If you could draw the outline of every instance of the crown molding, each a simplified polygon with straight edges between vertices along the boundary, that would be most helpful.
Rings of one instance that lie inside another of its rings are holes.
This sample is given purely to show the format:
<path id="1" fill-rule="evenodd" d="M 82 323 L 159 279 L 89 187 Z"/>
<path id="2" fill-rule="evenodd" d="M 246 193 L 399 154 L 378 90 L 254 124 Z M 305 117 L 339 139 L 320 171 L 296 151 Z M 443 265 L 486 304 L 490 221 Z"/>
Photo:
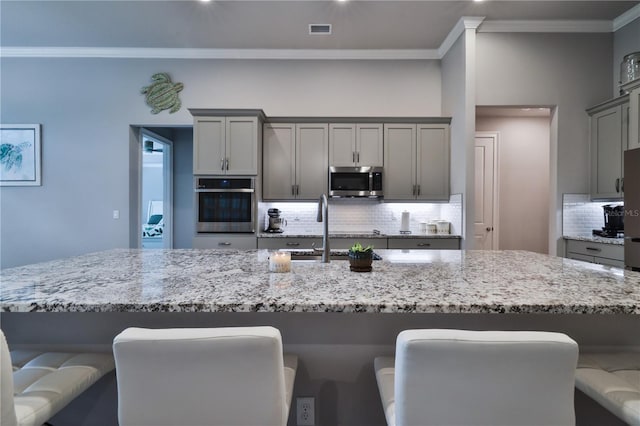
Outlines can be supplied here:
<path id="1" fill-rule="evenodd" d="M 485 18 L 483 17 L 461 17 L 438 48 L 438 53 L 439 59 L 443 58 L 459 37 L 463 34 L 466 29 L 477 29 L 481 24 Z"/>
<path id="2" fill-rule="evenodd" d="M 612 21 L 608 20 L 512 20 L 490 20 L 482 22 L 477 32 L 486 32 L 539 33 L 601 33 L 612 32 Z"/>
<path id="3" fill-rule="evenodd" d="M 437 51 L 430 49 L 200 49 L 178 48 L 111 48 L 89 47 L 1 47 L 0 52 L 0 57 L 27 58 L 116 58 L 139 59 L 245 59 L 310 60 L 419 60 L 440 59 Z"/>
<path id="4" fill-rule="evenodd" d="M 613 21 L 613 30 L 614 32 L 637 19 L 640 18 L 640 3 L 624 13 L 617 17 Z"/>

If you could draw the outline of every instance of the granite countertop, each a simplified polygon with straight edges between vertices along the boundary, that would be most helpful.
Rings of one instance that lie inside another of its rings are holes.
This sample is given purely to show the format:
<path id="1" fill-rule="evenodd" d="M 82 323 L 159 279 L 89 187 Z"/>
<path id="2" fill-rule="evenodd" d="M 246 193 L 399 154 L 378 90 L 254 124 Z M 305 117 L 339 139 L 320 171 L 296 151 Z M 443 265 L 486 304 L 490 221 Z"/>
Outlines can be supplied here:
<path id="1" fill-rule="evenodd" d="M 609 238 L 597 236 L 587 235 L 577 236 L 579 235 L 569 235 L 567 236 L 563 236 L 564 239 L 571 240 L 583 241 L 599 243 L 615 245 L 624 245 L 624 238 Z"/>
<path id="2" fill-rule="evenodd" d="M 345 232 L 329 233 L 329 238 L 422 238 L 433 238 L 456 239 L 461 239 L 461 235 L 443 234 L 418 234 L 420 233 L 404 234 L 397 233 L 391 234 L 383 233 L 379 234 L 375 234 L 371 232 L 355 232 L 351 233 Z M 307 233 L 301 234 L 289 233 L 285 232 L 281 233 L 260 232 L 257 234 L 258 238 L 322 238 L 322 235 L 318 234 L 311 234 Z"/>
<path id="3" fill-rule="evenodd" d="M 291 273 L 269 273 L 267 250 L 197 250 L 193 249 L 157 250 L 116 249 L 71 258 L 1 270 L 0 310 L 4 312 L 299 312 L 470 313 L 539 313 L 640 314 L 640 273 L 524 251 L 392 250 L 376 250 L 384 259 L 373 263 L 373 273 L 350 273 L 348 262 L 339 260 L 326 264 L 315 262 L 293 262 Z"/>

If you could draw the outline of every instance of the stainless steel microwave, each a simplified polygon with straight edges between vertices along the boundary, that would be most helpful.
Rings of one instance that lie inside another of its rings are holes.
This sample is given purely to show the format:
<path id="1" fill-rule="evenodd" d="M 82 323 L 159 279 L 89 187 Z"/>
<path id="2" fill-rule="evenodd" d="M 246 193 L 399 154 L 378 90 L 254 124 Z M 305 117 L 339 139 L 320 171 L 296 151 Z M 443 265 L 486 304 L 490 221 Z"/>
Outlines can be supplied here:
<path id="1" fill-rule="evenodd" d="M 383 167 L 330 167 L 329 172 L 329 195 L 332 197 L 361 197 L 378 198 L 383 197 Z"/>

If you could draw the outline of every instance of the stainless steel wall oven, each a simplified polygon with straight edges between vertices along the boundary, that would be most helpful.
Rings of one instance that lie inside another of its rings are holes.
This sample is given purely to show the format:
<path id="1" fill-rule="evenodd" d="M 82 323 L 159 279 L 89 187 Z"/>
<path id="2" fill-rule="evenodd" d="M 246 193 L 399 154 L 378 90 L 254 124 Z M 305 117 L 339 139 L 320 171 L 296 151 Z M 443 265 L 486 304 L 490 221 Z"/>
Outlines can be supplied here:
<path id="1" fill-rule="evenodd" d="M 210 176 L 195 176 L 196 211 L 196 227 L 197 233 L 255 233 L 256 200 L 255 187 L 255 178 L 250 177 L 244 178 L 215 177 Z"/>

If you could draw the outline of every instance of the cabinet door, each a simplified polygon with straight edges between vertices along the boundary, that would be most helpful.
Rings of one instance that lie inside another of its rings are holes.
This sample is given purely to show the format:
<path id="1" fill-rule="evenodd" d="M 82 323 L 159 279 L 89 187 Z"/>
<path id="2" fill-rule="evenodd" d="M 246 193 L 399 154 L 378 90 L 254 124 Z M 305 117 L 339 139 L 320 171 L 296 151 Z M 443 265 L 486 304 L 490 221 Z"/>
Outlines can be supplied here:
<path id="1" fill-rule="evenodd" d="M 294 166 L 295 156 L 295 124 L 265 124 L 263 135 L 263 199 L 268 200 L 285 200 L 294 198 L 295 170 Z"/>
<path id="2" fill-rule="evenodd" d="M 416 124 L 384 124 L 384 176 L 383 187 L 385 199 L 395 200 L 412 199 L 416 199 L 416 163 L 415 159 L 416 147 Z"/>
<path id="3" fill-rule="evenodd" d="M 450 161 L 449 130 L 448 126 L 440 125 L 431 125 L 421 124 L 417 126 L 417 164 L 416 181 L 418 186 L 417 191 L 417 198 L 423 200 L 449 200 L 449 165 Z"/>
<path id="4" fill-rule="evenodd" d="M 356 129 L 356 162 L 358 166 L 377 166 L 381 167 L 384 165 L 383 156 L 384 151 L 383 146 L 383 124 L 357 124 Z"/>
<path id="5" fill-rule="evenodd" d="M 636 88 L 630 92 L 629 117 L 628 125 L 629 131 L 628 149 L 633 149 L 640 148 L 640 88 Z"/>
<path id="6" fill-rule="evenodd" d="M 351 124 L 333 123 L 329 125 L 329 162 L 330 166 L 345 167 L 355 166 L 356 158 L 356 124 Z"/>
<path id="7" fill-rule="evenodd" d="M 296 180 L 296 198 L 304 200 L 317 200 L 322 194 L 326 194 L 328 190 L 328 124 L 301 124 L 296 124 L 296 148 L 295 152 L 296 162 L 295 172 Z"/>
<path id="8" fill-rule="evenodd" d="M 225 174 L 224 166 L 225 152 L 225 117 L 196 117 L 194 121 L 194 125 L 193 170 L 195 175 L 216 175 Z"/>
<path id="9" fill-rule="evenodd" d="M 258 121 L 257 117 L 227 117 L 226 122 L 226 158 L 228 162 L 226 172 L 227 174 L 240 175 L 257 175 L 258 171 Z"/>
<path id="10" fill-rule="evenodd" d="M 622 175 L 622 138 L 623 106 L 618 106 L 596 113 L 591 118 L 591 198 L 618 198 L 622 196 L 620 189 L 620 179 Z"/>

